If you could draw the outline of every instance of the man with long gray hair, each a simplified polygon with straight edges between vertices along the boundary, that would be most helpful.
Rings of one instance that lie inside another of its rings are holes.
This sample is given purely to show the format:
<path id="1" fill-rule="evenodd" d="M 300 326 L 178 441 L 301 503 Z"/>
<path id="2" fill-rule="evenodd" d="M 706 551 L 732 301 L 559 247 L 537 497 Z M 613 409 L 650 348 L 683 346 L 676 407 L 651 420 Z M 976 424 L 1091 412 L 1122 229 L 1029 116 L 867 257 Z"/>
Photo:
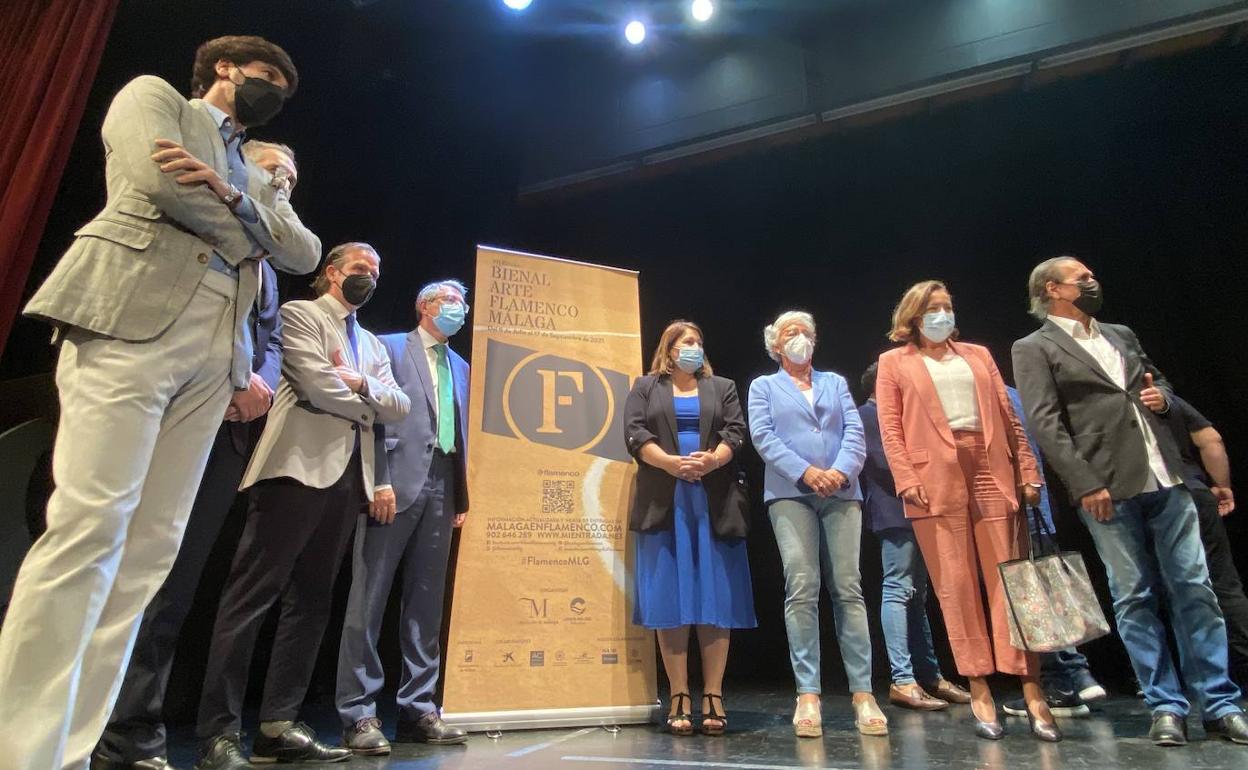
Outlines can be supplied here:
<path id="1" fill-rule="evenodd" d="M 463 325 L 468 309 L 464 284 L 450 279 L 427 284 L 417 295 L 418 326 L 414 331 L 380 336 L 398 384 L 414 406 L 404 419 L 377 431 L 376 493 L 367 515 L 359 515 L 354 543 L 353 580 L 341 639 L 336 702 L 344 727 L 344 745 L 361 755 L 389 755 L 390 747 L 377 717 L 376 698 L 385 680 L 377 645 L 386 605 L 396 573 L 402 573 L 400 643 L 403 658 L 397 700 L 399 711 L 395 741 L 445 744 L 464 743 L 467 733 L 442 722 L 434 696 L 440 670 L 440 638 L 447 566 L 453 528 L 462 525 L 468 506 L 466 479 L 466 436 L 469 364 L 447 344 Z"/>
<path id="2" fill-rule="evenodd" d="M 1172 435 L 1157 418 L 1171 409 L 1172 389 L 1129 327 L 1098 322 L 1094 317 L 1102 306 L 1102 287 L 1088 267 L 1073 257 L 1059 257 L 1037 264 L 1029 280 L 1031 312 L 1044 326 L 1013 345 L 1014 371 L 1030 429 L 1050 466 L 1061 476 L 1105 564 L 1120 633 L 1153 716 L 1150 737 L 1156 745 L 1175 746 L 1187 743 L 1186 719 L 1190 706 L 1178 676 L 1198 698 L 1206 734 L 1248 745 L 1248 720 L 1236 702 L 1241 692 L 1228 677 L 1227 630 L 1210 581 L 1200 537 L 1196 507 L 1182 477 L 1182 460 Z M 1171 625 L 1181 653 L 1177 668 L 1168 646 L 1166 625 Z M 1168 623 L 1159 610 L 1162 591 L 1169 609 Z"/>

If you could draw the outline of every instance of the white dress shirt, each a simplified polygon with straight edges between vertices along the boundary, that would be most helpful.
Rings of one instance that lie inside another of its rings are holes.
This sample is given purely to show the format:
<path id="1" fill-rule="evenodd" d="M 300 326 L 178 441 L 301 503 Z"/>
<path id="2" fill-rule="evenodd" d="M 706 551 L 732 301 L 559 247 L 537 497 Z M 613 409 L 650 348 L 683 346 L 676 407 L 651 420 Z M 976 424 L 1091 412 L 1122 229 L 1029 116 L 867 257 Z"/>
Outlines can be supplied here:
<path id="1" fill-rule="evenodd" d="M 1086 329 L 1080 321 L 1064 317 L 1048 316 L 1054 323 L 1073 338 L 1075 342 L 1091 356 L 1116 385 L 1125 391 L 1127 387 L 1124 357 L 1101 332 L 1098 322 L 1094 318 Z M 1137 421 L 1144 440 L 1150 465 L 1154 478 L 1143 491 L 1155 491 L 1159 485 L 1164 488 L 1178 485 L 1183 480 L 1168 469 L 1161 454 L 1156 438 L 1145 416 L 1141 414 Z M 1137 404 L 1137 412 L 1142 408 Z"/>
<path id="2" fill-rule="evenodd" d="M 941 360 L 937 361 L 926 355 L 922 355 L 922 359 L 933 381 L 940 401 L 951 430 L 978 432 L 982 431 L 982 422 L 979 410 L 973 371 L 964 358 L 950 351 Z"/>
<path id="3" fill-rule="evenodd" d="M 438 355 L 435 345 L 443 344 L 423 328 L 418 326 L 418 334 L 421 340 L 430 374 L 430 380 L 432 387 L 432 402 L 434 406 L 435 433 L 440 406 L 438 396 L 439 380 L 438 365 Z M 449 372 L 449 348 L 448 350 L 448 374 Z"/>

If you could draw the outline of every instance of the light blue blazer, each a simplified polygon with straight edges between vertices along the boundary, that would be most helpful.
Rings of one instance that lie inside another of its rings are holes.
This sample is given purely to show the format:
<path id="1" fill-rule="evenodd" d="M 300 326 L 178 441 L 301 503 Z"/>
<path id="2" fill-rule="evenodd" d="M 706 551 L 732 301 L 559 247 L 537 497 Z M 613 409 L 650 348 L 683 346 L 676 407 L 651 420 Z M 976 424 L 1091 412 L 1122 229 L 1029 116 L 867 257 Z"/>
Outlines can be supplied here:
<path id="1" fill-rule="evenodd" d="M 751 436 L 756 450 L 765 462 L 764 501 L 797 497 L 814 493 L 800 478 L 808 467 L 835 468 L 844 474 L 850 482 L 834 495 L 845 500 L 862 500 L 858 477 L 864 465 L 866 447 L 862 423 L 845 378 L 833 372 L 812 371 L 813 409 L 786 372 L 780 370 L 774 374 L 757 377 L 749 386 L 748 415 Z"/>

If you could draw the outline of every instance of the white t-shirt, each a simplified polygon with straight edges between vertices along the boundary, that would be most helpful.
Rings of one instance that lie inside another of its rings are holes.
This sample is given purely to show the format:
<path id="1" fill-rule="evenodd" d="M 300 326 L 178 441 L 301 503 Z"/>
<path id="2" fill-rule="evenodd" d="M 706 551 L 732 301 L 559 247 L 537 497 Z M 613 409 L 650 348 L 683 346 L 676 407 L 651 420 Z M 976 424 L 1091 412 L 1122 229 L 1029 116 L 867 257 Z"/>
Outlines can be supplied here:
<path id="1" fill-rule="evenodd" d="M 926 355 L 921 357 L 933 381 L 940 401 L 951 430 L 977 432 L 982 431 L 982 427 L 973 372 L 966 360 L 950 351 L 939 362 Z"/>

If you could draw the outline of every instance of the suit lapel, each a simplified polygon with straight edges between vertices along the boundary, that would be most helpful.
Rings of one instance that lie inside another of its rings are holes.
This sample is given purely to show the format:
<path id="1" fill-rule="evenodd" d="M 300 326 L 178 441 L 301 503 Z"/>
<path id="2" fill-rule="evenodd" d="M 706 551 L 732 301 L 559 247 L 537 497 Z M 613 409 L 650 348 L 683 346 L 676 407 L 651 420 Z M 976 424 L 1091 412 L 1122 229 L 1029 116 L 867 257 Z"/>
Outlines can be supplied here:
<path id="1" fill-rule="evenodd" d="M 221 135 L 220 126 L 216 124 L 212 115 L 200 99 L 191 99 L 190 104 L 197 112 L 211 134 L 210 144 L 213 149 L 213 156 L 212 163 L 219 176 L 228 180 L 228 165 L 224 140 Z"/>
<path id="2" fill-rule="evenodd" d="M 1102 324 L 1098 326 L 1101 333 L 1122 358 L 1124 365 L 1124 381 L 1128 388 L 1142 376 L 1142 365 L 1137 357 L 1128 353 L 1128 347 L 1116 330 Z"/>
<path id="3" fill-rule="evenodd" d="M 325 293 L 315 300 L 325 313 L 333 332 L 335 338 L 339 344 L 339 350 L 343 355 L 345 360 L 358 364 L 354 359 L 354 353 L 345 335 L 343 319 L 339 315 L 341 308 L 340 303 L 329 294 Z"/>
<path id="4" fill-rule="evenodd" d="M 933 381 L 917 347 L 913 345 L 907 345 L 903 350 L 902 363 L 908 368 L 910 377 L 918 393 L 919 398 L 924 405 L 931 421 L 943 438 L 951 445 L 956 444 Z"/>
<path id="5" fill-rule="evenodd" d="M 704 450 L 710 446 L 709 440 L 715 412 L 718 407 L 718 400 L 712 380 L 708 376 L 698 379 L 699 413 L 699 450 Z"/>
<path id="6" fill-rule="evenodd" d="M 1081 362 L 1095 374 L 1113 386 L 1118 387 L 1112 378 L 1089 353 L 1085 350 L 1065 331 L 1050 320 L 1041 329 L 1042 334 L 1069 355 Z"/>
<path id="7" fill-rule="evenodd" d="M 652 394 L 668 425 L 674 449 L 679 452 L 679 440 L 677 424 L 674 408 L 673 391 L 671 380 L 667 377 L 657 377 Z"/>
<path id="8" fill-rule="evenodd" d="M 414 368 L 431 410 L 436 410 L 436 396 L 428 366 L 428 362 L 422 337 L 418 329 L 411 331 L 407 337 L 407 353 Z"/>
<path id="9" fill-rule="evenodd" d="M 812 405 L 806 398 L 788 374 L 782 368 L 775 376 L 779 381 L 781 390 L 785 392 L 798 406 L 800 409 L 813 419 L 817 419 Z M 815 388 L 815 374 L 812 369 L 812 389 Z"/>

